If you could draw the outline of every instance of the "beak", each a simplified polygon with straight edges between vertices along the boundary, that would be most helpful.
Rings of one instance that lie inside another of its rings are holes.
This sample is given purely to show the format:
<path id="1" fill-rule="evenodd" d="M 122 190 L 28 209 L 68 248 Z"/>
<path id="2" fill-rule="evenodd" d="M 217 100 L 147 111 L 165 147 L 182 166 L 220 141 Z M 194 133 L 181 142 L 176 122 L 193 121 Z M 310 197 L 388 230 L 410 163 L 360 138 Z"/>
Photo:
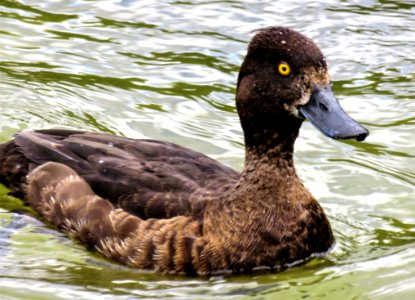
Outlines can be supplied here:
<path id="1" fill-rule="evenodd" d="M 368 130 L 355 121 L 344 111 L 335 97 L 331 87 L 323 87 L 315 85 L 312 94 L 308 103 L 299 108 L 300 113 L 312 123 L 317 128 L 324 134 L 329 137 L 337 139 L 355 139 L 362 142 L 369 134 Z"/>

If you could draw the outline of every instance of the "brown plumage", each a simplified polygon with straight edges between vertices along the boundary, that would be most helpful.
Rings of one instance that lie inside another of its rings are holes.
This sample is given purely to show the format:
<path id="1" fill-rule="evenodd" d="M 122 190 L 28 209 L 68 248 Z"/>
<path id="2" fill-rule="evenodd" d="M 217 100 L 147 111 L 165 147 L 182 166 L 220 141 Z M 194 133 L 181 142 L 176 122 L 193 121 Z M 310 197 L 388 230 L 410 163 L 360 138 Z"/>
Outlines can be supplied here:
<path id="1" fill-rule="evenodd" d="M 245 166 L 241 174 L 202 154 L 171 143 L 149 140 L 135 140 L 99 133 L 62 130 L 46 130 L 18 133 L 13 140 L 0 146 L 0 181 L 9 186 L 13 194 L 23 198 L 48 221 L 110 258 L 140 268 L 168 272 L 191 274 L 208 274 L 227 271 L 249 272 L 257 268 L 282 268 L 328 250 L 334 241 L 329 223 L 321 207 L 296 176 L 293 159 L 294 142 L 305 116 L 325 134 L 335 138 L 354 138 L 362 141 L 368 132 L 345 116 L 331 92 L 330 83 L 324 58 L 317 46 L 308 38 L 287 28 L 271 27 L 259 30 L 250 44 L 238 78 L 236 103 L 245 137 L 246 151 Z M 290 67 L 288 74 L 280 69 L 281 63 Z"/>

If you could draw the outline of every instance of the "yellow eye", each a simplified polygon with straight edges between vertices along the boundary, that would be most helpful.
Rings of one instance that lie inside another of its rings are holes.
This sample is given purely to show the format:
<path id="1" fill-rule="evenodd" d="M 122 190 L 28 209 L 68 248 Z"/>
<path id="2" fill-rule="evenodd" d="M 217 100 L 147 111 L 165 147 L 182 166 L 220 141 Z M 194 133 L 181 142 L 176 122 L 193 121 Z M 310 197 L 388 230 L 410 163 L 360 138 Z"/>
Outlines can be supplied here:
<path id="1" fill-rule="evenodd" d="M 286 76 L 287 76 L 291 73 L 291 69 L 289 65 L 286 63 L 283 62 L 278 65 L 278 71 L 281 75 Z"/>

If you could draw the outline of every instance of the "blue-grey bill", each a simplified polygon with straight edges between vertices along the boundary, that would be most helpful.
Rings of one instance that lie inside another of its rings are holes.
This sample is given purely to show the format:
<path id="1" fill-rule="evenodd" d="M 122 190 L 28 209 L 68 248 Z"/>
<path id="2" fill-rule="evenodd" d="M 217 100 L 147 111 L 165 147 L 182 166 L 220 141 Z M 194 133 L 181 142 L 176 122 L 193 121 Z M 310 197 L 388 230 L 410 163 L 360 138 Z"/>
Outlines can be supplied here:
<path id="1" fill-rule="evenodd" d="M 369 131 L 354 120 L 343 110 L 330 87 L 325 87 L 315 86 L 310 99 L 308 103 L 299 108 L 300 113 L 325 135 L 335 139 L 355 139 L 362 142 L 368 135 Z"/>

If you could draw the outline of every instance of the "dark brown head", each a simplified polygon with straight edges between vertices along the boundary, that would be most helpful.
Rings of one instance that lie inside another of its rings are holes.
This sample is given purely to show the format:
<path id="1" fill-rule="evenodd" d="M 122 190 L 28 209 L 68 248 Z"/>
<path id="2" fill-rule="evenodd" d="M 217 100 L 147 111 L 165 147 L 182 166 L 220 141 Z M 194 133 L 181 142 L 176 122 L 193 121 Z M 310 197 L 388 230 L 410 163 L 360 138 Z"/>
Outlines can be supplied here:
<path id="1" fill-rule="evenodd" d="M 284 139 L 291 135 L 295 139 L 303 119 L 306 118 L 326 135 L 335 138 L 351 138 L 362 140 L 367 136 L 368 131 L 351 119 L 341 108 L 333 93 L 325 59 L 320 50 L 312 40 L 299 33 L 287 28 L 279 27 L 269 27 L 258 31 L 252 40 L 248 48 L 248 52 L 241 67 L 238 80 L 237 107 L 245 134 L 246 143 L 258 143 L 256 136 L 261 136 L 261 132 L 267 132 L 274 131 Z"/>

